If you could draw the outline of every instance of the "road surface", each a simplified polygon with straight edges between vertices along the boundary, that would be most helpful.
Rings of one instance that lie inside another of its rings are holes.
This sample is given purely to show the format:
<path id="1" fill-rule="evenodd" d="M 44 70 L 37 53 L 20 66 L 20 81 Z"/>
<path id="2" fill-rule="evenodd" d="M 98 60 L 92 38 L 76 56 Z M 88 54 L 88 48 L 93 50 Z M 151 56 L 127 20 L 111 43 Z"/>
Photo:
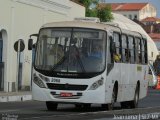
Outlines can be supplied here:
<path id="1" fill-rule="evenodd" d="M 57 111 L 47 111 L 46 107 L 44 102 L 31 101 L 23 102 L 16 102 L 0 103 L 0 119 L 5 120 L 88 120 L 117 120 L 121 119 L 122 120 L 127 119 L 125 120 L 130 120 L 130 118 L 134 120 L 150 120 L 150 118 L 155 119 L 160 119 L 160 89 L 159 91 L 151 89 L 150 89 L 147 97 L 140 101 L 139 103 L 139 107 L 136 109 L 121 109 L 120 105 L 118 104 L 117 103 L 113 111 L 103 111 L 100 106 L 101 105 L 92 105 L 92 108 L 88 110 L 82 109 L 77 109 L 71 104 L 60 104 Z"/>

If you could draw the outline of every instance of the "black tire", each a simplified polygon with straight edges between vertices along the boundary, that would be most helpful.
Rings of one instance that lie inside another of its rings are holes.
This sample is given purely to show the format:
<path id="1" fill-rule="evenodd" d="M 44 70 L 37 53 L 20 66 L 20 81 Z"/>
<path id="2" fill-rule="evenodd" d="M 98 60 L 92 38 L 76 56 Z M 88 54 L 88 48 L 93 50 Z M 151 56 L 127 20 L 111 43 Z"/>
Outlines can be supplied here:
<path id="1" fill-rule="evenodd" d="M 53 111 L 57 110 L 58 104 L 58 103 L 47 101 L 46 104 L 46 106 L 49 111 Z"/>
<path id="2" fill-rule="evenodd" d="M 138 107 L 139 97 L 139 86 L 137 86 L 135 91 L 134 100 L 133 100 L 129 102 L 130 108 L 137 108 Z"/>
<path id="3" fill-rule="evenodd" d="M 113 105 L 112 107 L 111 103 L 107 104 L 102 104 L 102 106 L 101 104 L 102 110 L 106 110 L 110 111 L 113 110 Z"/>
<path id="4" fill-rule="evenodd" d="M 75 104 L 75 108 L 78 109 L 82 108 L 84 106 L 81 104 Z"/>
<path id="5" fill-rule="evenodd" d="M 91 108 L 91 104 L 87 103 L 88 104 L 83 104 L 83 108 L 87 110 Z"/>
<path id="6" fill-rule="evenodd" d="M 121 108 L 124 109 L 126 109 L 130 107 L 129 104 L 129 102 L 127 101 L 125 102 L 121 102 L 120 105 L 121 103 Z"/>
<path id="7" fill-rule="evenodd" d="M 117 93 L 115 92 L 117 92 L 114 86 L 113 90 L 112 95 L 111 103 L 107 104 L 102 104 L 102 109 L 106 110 L 110 110 L 109 111 L 114 109 L 114 105 L 116 101 L 117 95 Z"/>

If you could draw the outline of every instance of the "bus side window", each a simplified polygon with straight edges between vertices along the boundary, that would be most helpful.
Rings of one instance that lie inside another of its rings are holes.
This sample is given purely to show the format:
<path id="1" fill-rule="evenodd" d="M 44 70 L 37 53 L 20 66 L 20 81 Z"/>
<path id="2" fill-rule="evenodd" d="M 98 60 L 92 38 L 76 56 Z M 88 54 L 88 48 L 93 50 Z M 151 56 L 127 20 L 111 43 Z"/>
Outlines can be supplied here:
<path id="1" fill-rule="evenodd" d="M 144 41 L 144 49 L 145 53 L 144 51 L 145 64 L 149 63 L 148 62 L 148 57 L 147 44 L 147 39 L 143 39 Z"/>
<path id="2" fill-rule="evenodd" d="M 119 46 L 121 46 L 120 42 L 121 44 L 120 39 L 120 34 L 116 32 L 114 32 L 113 35 L 113 37 L 115 44 L 116 49 L 114 54 L 115 54 L 117 59 L 113 60 L 116 62 L 121 62 L 121 47 Z"/>
<path id="3" fill-rule="evenodd" d="M 131 63 L 135 63 L 135 60 L 134 47 L 135 46 L 134 43 L 135 45 L 134 38 L 133 36 L 129 36 L 128 39 L 128 41 L 129 45 L 128 43 L 129 53 L 129 62 Z"/>
<path id="4" fill-rule="evenodd" d="M 122 37 L 122 60 L 125 64 L 127 62 L 128 56 L 127 42 L 127 35 L 123 34 Z"/>
<path id="5" fill-rule="evenodd" d="M 141 41 L 141 48 L 142 60 L 142 64 L 145 64 L 145 47 L 144 43 L 145 45 L 143 38 Z"/>
<path id="6" fill-rule="evenodd" d="M 141 51 L 142 53 L 141 48 L 142 48 L 141 43 L 141 39 L 140 38 L 136 38 L 136 61 L 139 65 L 140 64 L 142 63 L 142 54 Z"/>
<path id="7" fill-rule="evenodd" d="M 109 63 L 114 63 L 112 51 L 112 47 L 111 49 L 113 38 L 110 36 L 108 37 L 109 41 L 108 39 L 108 44 L 107 45 L 109 49 L 108 52 L 108 63 L 111 64 Z"/>

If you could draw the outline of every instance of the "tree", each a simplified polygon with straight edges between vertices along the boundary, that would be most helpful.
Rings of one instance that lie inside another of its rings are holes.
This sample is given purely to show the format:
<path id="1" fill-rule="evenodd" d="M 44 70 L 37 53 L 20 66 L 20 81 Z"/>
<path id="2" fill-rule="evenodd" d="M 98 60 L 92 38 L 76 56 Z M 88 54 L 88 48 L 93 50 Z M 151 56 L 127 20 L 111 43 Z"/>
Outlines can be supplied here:
<path id="1" fill-rule="evenodd" d="M 91 6 L 96 6 L 98 4 L 98 0 L 78 0 L 76 1 L 85 6 L 86 10 L 86 17 L 96 17 L 97 15 L 97 10 L 95 9 L 91 9 Z"/>
<path id="2" fill-rule="evenodd" d="M 97 5 L 99 0 L 75 0 L 81 4 L 82 4 L 87 8 L 85 9 L 89 9 L 92 4 L 96 4 Z"/>
<path id="3" fill-rule="evenodd" d="M 111 14 L 112 10 L 110 5 L 105 5 L 104 7 L 98 8 L 97 9 L 97 17 L 101 19 L 99 20 L 102 22 L 111 22 L 109 21 L 113 20 L 113 15 Z"/>
<path id="4" fill-rule="evenodd" d="M 98 3 L 99 0 L 72 0 L 75 1 L 85 6 L 86 10 L 86 15 L 84 16 L 89 17 L 99 17 L 101 22 L 107 22 L 112 20 L 113 19 L 113 15 L 111 13 L 111 6 L 105 5 L 104 4 L 101 8 Z"/>

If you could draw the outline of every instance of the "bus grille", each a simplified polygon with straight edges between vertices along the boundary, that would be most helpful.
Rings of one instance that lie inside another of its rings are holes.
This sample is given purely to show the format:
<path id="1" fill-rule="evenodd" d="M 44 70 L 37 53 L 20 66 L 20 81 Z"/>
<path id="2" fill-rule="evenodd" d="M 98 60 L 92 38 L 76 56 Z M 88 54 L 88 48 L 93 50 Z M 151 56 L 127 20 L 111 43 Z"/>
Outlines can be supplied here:
<path id="1" fill-rule="evenodd" d="M 72 90 L 79 91 L 83 91 L 87 89 L 88 85 L 81 85 L 67 84 L 57 84 L 51 83 L 47 83 L 47 85 L 49 89 L 58 90 Z"/>

